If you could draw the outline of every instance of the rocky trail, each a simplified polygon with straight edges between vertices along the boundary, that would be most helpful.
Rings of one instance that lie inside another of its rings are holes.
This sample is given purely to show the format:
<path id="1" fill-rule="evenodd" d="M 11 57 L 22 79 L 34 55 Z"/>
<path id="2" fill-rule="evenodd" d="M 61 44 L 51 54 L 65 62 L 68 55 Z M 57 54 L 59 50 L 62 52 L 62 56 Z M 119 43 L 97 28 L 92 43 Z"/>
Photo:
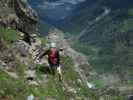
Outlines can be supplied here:
<path id="1" fill-rule="evenodd" d="M 29 86 L 40 87 L 45 91 L 46 88 L 52 88 L 54 89 L 49 91 L 54 91 L 58 93 L 63 93 L 60 95 L 64 95 L 64 100 L 89 100 L 85 97 L 90 97 L 90 99 L 92 95 L 97 95 L 102 97 L 107 93 L 111 91 L 120 91 L 123 93 L 126 91 L 132 92 L 132 85 L 123 85 L 117 86 L 117 90 L 112 84 L 117 83 L 120 81 L 119 77 L 116 75 L 101 75 L 96 78 L 100 78 L 109 86 L 104 88 L 104 91 L 103 91 L 99 89 L 97 91 L 97 88 L 94 83 L 92 83 L 91 79 L 97 76 L 96 72 L 92 70 L 92 68 L 89 64 L 87 58 L 82 54 L 74 50 L 67 41 L 64 37 L 63 33 L 55 30 L 49 34 L 47 38 L 48 38 L 47 44 L 43 45 L 42 44 L 40 37 L 35 34 L 32 34 L 31 39 L 31 45 L 30 45 L 26 42 L 23 40 L 18 38 L 18 40 L 11 45 L 3 45 L 2 47 L 3 41 L 2 39 L 0 43 L 1 43 L 0 58 L 1 56 L 0 63 L 0 71 L 2 71 L 15 80 L 20 80 L 21 78 L 24 80 L 24 84 L 26 84 Z M 41 60 L 38 60 L 38 56 L 47 49 L 49 48 L 48 46 L 49 42 L 56 42 L 58 48 L 62 48 L 63 50 L 64 51 L 60 54 L 65 57 L 63 64 L 63 80 L 62 82 L 58 81 L 58 78 L 51 75 L 50 76 L 49 69 L 47 59 L 47 57 L 43 57 Z M 51 100 L 50 97 L 53 100 L 59 100 L 55 97 L 49 96 L 47 100 Z M 82 92 L 80 91 L 86 92 L 88 96 L 85 96 L 81 94 L 80 95 L 78 94 Z M 82 86 L 82 85 L 86 87 L 85 91 Z M 21 34 L 23 33 L 19 33 L 17 34 Z"/>
<path id="2" fill-rule="evenodd" d="M 123 91 L 131 91 L 129 92 L 133 91 L 131 90 L 130 84 L 127 88 L 126 85 L 115 86 L 115 84 L 119 83 L 120 81 L 120 77 L 117 76 L 117 74 L 112 74 L 114 75 L 108 74 L 98 75 L 98 73 L 97 72 L 93 70 L 92 66 L 89 64 L 87 59 L 85 55 L 74 50 L 71 46 L 69 42 L 65 39 L 63 34 L 59 32 L 58 32 L 54 31 L 56 32 L 52 32 L 48 35 L 49 37 L 49 42 L 56 42 L 59 48 L 63 48 L 64 50 L 64 54 L 68 56 L 72 59 L 74 66 L 75 71 L 77 72 L 79 76 L 78 79 L 81 83 L 86 85 L 89 88 L 87 89 L 92 91 L 90 92 L 95 92 L 95 90 L 97 90 L 96 95 L 98 95 L 101 99 L 99 100 L 106 100 L 106 96 L 106 93 L 110 93 L 108 92 L 112 91 L 119 92 L 117 91 L 124 93 Z M 96 88 L 96 84 L 92 83 L 92 78 L 96 78 L 97 77 L 96 81 L 97 80 L 101 80 L 105 83 L 102 84 L 105 85 L 104 88 L 104 90 L 100 89 L 99 90 L 97 86 Z M 85 73 L 86 69 L 88 73 L 87 74 Z M 110 97 L 107 97 L 108 98 L 114 98 L 109 96 Z M 89 74 L 89 76 L 86 75 Z M 66 87 L 68 87 L 67 84 Z M 118 89 L 115 88 L 117 87 Z M 124 89 L 126 90 L 121 90 Z M 110 99 L 112 100 L 114 99 Z"/>
<path id="3" fill-rule="evenodd" d="M 48 48 L 47 46 L 42 46 L 42 42 L 40 38 L 35 34 L 32 34 L 31 39 L 31 45 L 28 44 L 28 43 L 21 39 L 19 39 L 9 48 L 13 50 L 13 51 L 9 53 L 9 52 L 7 53 L 14 55 L 14 59 L 16 59 L 21 62 L 20 63 L 24 64 L 22 67 L 24 68 L 24 72 L 22 76 L 18 75 L 20 74 L 14 70 L 13 69 L 9 64 L 13 62 L 7 62 L 7 63 L 3 60 L 1 58 L 0 63 L 0 70 L 2 70 L 6 73 L 11 77 L 17 80 L 21 78 L 19 77 L 24 77 L 25 83 L 29 85 L 30 86 L 40 86 L 49 84 L 49 83 L 52 79 L 53 81 L 56 85 L 55 90 L 59 92 L 62 90 L 66 100 L 70 100 L 76 98 L 80 98 L 79 100 L 81 99 L 81 97 L 77 95 L 79 90 L 78 91 L 76 86 L 76 89 L 74 85 L 73 87 L 71 84 L 71 81 L 73 85 L 76 83 L 73 81 L 79 80 L 81 85 L 83 82 L 86 86 L 87 82 L 86 76 L 82 76 L 84 75 L 83 72 L 81 72 L 80 66 L 87 64 L 88 66 L 87 60 L 82 55 L 77 53 L 71 48 L 69 44 L 64 38 L 53 33 L 48 38 L 50 39 L 47 41 L 52 42 L 56 42 L 58 47 L 59 48 L 63 48 L 64 50 L 63 55 L 66 55 L 73 59 L 72 63 L 73 62 L 75 67 L 74 68 L 76 72 L 79 76 L 77 77 L 80 79 L 72 80 L 65 80 L 65 79 L 61 82 L 59 82 L 57 78 L 53 79 L 50 78 L 50 75 L 44 72 L 40 75 L 41 77 L 41 79 L 38 78 L 38 74 L 37 69 L 38 69 L 36 65 L 47 66 L 46 70 L 48 67 L 47 57 L 44 57 L 40 60 L 38 60 L 38 56 Z M 16 64 L 12 65 L 17 67 Z M 18 33 L 22 35 L 24 33 Z M 81 59 L 77 59 L 79 58 L 79 55 Z M 56 100 L 54 97 L 53 100 Z M 8 51 L 8 46 L 7 49 Z M 26 66 L 25 68 L 23 67 Z M 65 72 L 68 73 L 70 72 Z M 72 98 L 71 96 L 72 94 Z M 50 100 L 49 98 L 48 100 Z"/>
<path id="4" fill-rule="evenodd" d="M 84 84 L 89 87 L 88 88 L 88 89 L 93 88 L 95 88 L 95 85 L 89 82 L 88 83 L 88 79 L 86 75 L 85 74 L 84 69 L 83 71 L 84 67 L 87 67 L 91 69 L 90 63 L 89 65 L 87 58 L 86 57 L 86 56 L 81 53 L 78 52 L 73 49 L 68 42 L 64 37 L 63 34 L 55 33 L 50 33 L 49 36 L 49 41 L 51 42 L 55 42 L 57 43 L 59 48 L 63 48 L 64 49 L 64 53 L 70 57 L 71 58 L 72 58 L 74 64 L 75 70 L 78 74 L 80 78 L 79 80 Z M 92 73 L 92 70 L 91 71 Z"/>
<path id="5" fill-rule="evenodd" d="M 54 32 L 56 33 L 50 33 L 48 36 L 48 42 L 55 42 L 57 44 L 57 48 L 62 48 L 63 50 L 62 54 L 60 55 L 66 55 L 70 57 L 74 61 L 72 61 L 74 64 L 74 68 L 77 73 L 78 73 L 79 77 L 80 78 L 76 80 L 78 80 L 82 83 L 80 84 L 84 84 L 89 87 L 88 88 L 88 89 L 93 88 L 95 88 L 94 84 L 89 83 L 87 79 L 87 77 L 84 72 L 82 68 L 83 67 L 85 66 L 86 67 L 90 66 L 85 56 L 82 54 L 78 52 L 71 48 L 71 47 L 67 41 L 67 40 L 64 39 L 63 34 L 58 33 Z M 42 53 L 42 50 L 48 49 L 46 48 L 48 47 L 41 47 L 41 42 L 38 37 L 37 39 L 36 37 L 36 42 L 32 44 L 32 45 L 29 49 L 35 64 L 43 64 L 47 66 L 49 66 L 46 58 L 44 58 L 38 61 L 38 55 Z M 57 86 L 61 87 L 64 92 L 64 93 L 66 97 L 64 98 L 69 99 L 70 99 L 70 98 L 67 93 L 71 93 L 76 95 L 77 91 L 74 87 L 70 86 L 69 83 L 68 84 L 66 80 L 63 80 L 60 85 L 57 81 L 59 79 L 55 79 L 55 82 Z M 34 70 L 29 70 L 29 73 L 31 73 L 27 76 L 34 77 L 35 77 L 35 73 Z M 43 75 L 45 79 L 43 80 L 46 80 L 44 81 L 49 80 L 45 78 L 48 78 L 47 75 Z M 36 85 L 38 85 L 37 82 L 32 82 L 31 80 L 30 84 L 32 84 L 32 83 Z M 77 96 L 76 96 L 76 98 L 81 98 Z M 30 74 L 33 73 L 32 75 Z M 41 50 L 39 49 L 43 49 Z M 37 47 L 39 48 L 36 48 Z M 41 84 L 41 81 L 40 82 Z M 58 89 L 57 90 L 58 92 Z"/>

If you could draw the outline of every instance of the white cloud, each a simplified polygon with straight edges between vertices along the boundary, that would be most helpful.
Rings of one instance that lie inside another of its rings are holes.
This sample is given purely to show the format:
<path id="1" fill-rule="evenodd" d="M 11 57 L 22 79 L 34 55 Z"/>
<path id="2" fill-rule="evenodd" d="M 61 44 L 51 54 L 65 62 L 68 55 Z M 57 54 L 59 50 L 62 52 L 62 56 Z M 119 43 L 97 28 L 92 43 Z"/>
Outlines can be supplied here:
<path id="1" fill-rule="evenodd" d="M 78 4 L 77 0 L 61 0 L 61 2 L 68 3 L 75 5 Z"/>
<path id="2" fill-rule="evenodd" d="M 58 6 L 63 5 L 65 4 L 62 2 L 43 2 L 43 4 L 38 5 L 39 8 L 46 9 L 52 9 Z"/>
<path id="3" fill-rule="evenodd" d="M 65 9 L 68 11 L 72 10 L 71 9 L 71 7 L 67 6 Z"/>
<path id="4" fill-rule="evenodd" d="M 64 5 L 64 3 L 62 2 L 44 2 L 44 6 L 45 5 L 49 6 L 54 7 L 62 5 Z"/>
<path id="5" fill-rule="evenodd" d="M 77 0 L 80 2 L 85 2 L 87 0 Z"/>
<path id="6" fill-rule="evenodd" d="M 50 2 L 44 1 L 43 4 L 37 6 L 40 8 L 45 9 L 53 9 L 59 6 L 64 5 L 66 4 L 64 3 L 73 4 L 71 5 L 76 5 L 82 2 L 85 2 L 87 0 L 58 0 L 60 1 Z M 71 9 L 70 7 L 67 7 L 65 8 L 67 11 Z"/>
<path id="7" fill-rule="evenodd" d="M 69 3 L 75 5 L 82 2 L 85 2 L 87 0 L 60 0 L 60 2 Z"/>

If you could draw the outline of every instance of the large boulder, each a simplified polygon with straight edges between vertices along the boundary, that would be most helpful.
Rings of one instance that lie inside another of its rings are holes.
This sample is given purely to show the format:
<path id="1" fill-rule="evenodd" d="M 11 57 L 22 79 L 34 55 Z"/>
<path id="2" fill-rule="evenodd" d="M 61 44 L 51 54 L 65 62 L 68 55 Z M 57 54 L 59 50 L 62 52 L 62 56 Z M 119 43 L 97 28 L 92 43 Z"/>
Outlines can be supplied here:
<path id="1" fill-rule="evenodd" d="M 19 30 L 25 33 L 29 33 L 29 34 L 34 32 L 34 34 L 37 30 L 37 26 L 38 18 L 36 13 L 35 12 L 25 1 L 21 0 L 0 0 L 0 26 L 9 27 L 11 27 Z"/>
<path id="2" fill-rule="evenodd" d="M 133 100 L 133 95 L 129 95 L 128 98 L 128 100 Z"/>

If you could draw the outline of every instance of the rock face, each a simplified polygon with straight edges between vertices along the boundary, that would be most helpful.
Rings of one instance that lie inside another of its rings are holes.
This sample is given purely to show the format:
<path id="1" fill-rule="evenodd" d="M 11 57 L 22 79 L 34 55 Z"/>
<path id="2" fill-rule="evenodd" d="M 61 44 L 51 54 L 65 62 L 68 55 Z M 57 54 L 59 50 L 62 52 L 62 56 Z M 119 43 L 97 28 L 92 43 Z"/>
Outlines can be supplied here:
<path id="1" fill-rule="evenodd" d="M 9 27 L 13 27 L 11 28 L 17 29 L 25 33 L 33 33 L 34 31 L 34 34 L 37 30 L 37 25 L 38 19 L 37 15 L 33 10 L 27 3 L 26 1 L 22 0 L 0 0 L 0 26 Z"/>

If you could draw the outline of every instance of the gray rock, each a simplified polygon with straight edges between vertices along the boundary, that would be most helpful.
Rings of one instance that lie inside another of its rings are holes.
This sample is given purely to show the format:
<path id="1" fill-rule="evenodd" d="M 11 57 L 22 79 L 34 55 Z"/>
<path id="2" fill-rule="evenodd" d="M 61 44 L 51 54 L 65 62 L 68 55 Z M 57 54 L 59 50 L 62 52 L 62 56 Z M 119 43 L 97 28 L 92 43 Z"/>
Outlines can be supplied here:
<path id="1" fill-rule="evenodd" d="M 29 53 L 28 49 L 29 51 L 29 45 L 25 42 L 20 40 L 20 41 L 15 44 L 15 48 L 19 51 L 20 55 L 26 57 Z"/>
<path id="2" fill-rule="evenodd" d="M 133 100 L 133 95 L 129 95 L 128 98 L 128 100 Z"/>
<path id="3" fill-rule="evenodd" d="M 0 0 L 0 26 L 9 27 L 10 27 L 20 30 L 25 33 L 28 33 L 29 34 L 37 31 L 37 25 L 38 19 L 37 15 L 33 10 L 31 7 L 29 7 L 28 3 L 27 3 L 22 0 Z"/>
<path id="4" fill-rule="evenodd" d="M 27 98 L 27 100 L 35 100 L 35 98 L 33 94 L 30 94 Z"/>
<path id="5" fill-rule="evenodd" d="M 14 72 L 9 72 L 5 70 L 4 72 L 6 73 L 11 77 L 15 79 L 18 79 L 20 77 Z"/>
<path id="6" fill-rule="evenodd" d="M 36 78 L 36 74 L 35 70 L 27 70 L 25 73 L 26 80 L 27 78 L 31 78 L 35 79 Z"/>

